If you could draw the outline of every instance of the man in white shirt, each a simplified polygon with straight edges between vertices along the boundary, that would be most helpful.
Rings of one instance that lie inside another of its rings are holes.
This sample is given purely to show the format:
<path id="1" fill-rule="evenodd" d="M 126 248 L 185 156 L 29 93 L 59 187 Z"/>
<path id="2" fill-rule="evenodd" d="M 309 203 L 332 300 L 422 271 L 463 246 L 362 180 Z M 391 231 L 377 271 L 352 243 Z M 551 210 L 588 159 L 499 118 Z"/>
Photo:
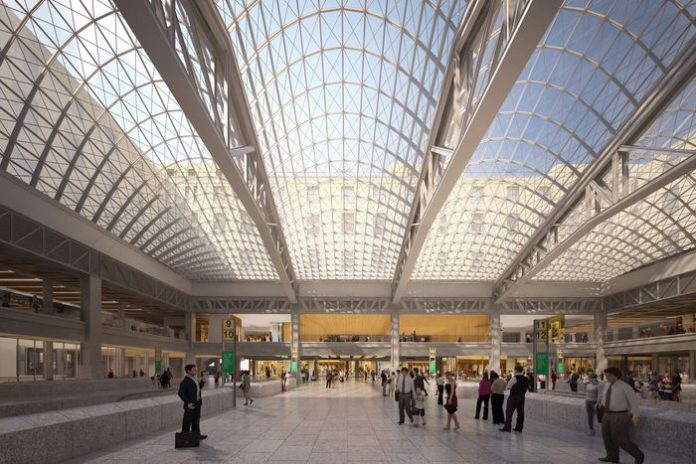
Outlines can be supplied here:
<path id="1" fill-rule="evenodd" d="M 413 378 L 408 375 L 408 370 L 405 366 L 398 375 L 396 383 L 396 389 L 398 397 L 399 419 L 398 424 L 403 424 L 405 420 L 405 414 L 407 414 L 411 423 L 413 423 L 413 418 L 411 408 L 411 401 L 414 390 Z"/>
<path id="2" fill-rule="evenodd" d="M 635 464 L 643 464 L 645 456 L 635 443 L 631 441 L 629 434 L 631 421 L 636 428 L 640 424 L 639 407 L 633 388 L 625 382 L 621 381 L 622 373 L 618 368 L 610 367 L 603 371 L 609 383 L 600 390 L 598 402 L 604 406 L 604 415 L 601 422 L 602 426 L 602 435 L 607 455 L 598 461 L 618 463 L 620 447 L 629 453 L 635 460 Z"/>

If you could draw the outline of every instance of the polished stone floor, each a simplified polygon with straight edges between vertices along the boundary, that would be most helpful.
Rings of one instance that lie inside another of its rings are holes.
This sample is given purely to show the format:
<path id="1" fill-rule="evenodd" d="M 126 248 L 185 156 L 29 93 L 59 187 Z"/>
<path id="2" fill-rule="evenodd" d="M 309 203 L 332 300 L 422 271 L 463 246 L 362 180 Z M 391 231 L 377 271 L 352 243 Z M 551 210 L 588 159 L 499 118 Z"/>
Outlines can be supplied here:
<path id="1" fill-rule="evenodd" d="M 474 400 L 460 400 L 459 418 L 462 428 L 458 431 L 443 431 L 444 412 L 431 395 L 426 406 L 428 423 L 426 428 L 397 424 L 397 410 L 395 401 L 380 396 L 382 391 L 370 384 L 350 382 L 328 391 L 318 384 L 302 387 L 275 397 L 257 399 L 251 407 L 240 406 L 235 410 L 203 419 L 201 429 L 210 436 L 199 449 L 177 450 L 173 448 L 174 430 L 124 444 L 71 461 L 75 463 L 165 463 L 170 464 L 214 461 L 228 463 L 262 463 L 278 461 L 328 464 L 354 462 L 389 462 L 422 464 L 431 462 L 500 464 L 508 462 L 553 463 L 591 463 L 604 454 L 601 438 L 551 427 L 528 420 L 523 434 L 498 432 L 491 422 L 473 419 Z M 646 463 L 687 463 L 648 452 Z M 622 454 L 620 462 L 633 462 L 628 455 Z"/>

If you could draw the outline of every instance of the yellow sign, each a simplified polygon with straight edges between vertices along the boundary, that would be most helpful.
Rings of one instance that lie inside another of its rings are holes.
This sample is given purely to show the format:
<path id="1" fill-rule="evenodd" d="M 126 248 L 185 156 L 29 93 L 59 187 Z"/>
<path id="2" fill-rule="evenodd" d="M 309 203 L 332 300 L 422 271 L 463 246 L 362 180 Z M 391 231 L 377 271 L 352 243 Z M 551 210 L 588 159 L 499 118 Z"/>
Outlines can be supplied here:
<path id="1" fill-rule="evenodd" d="M 298 356 L 298 348 L 296 347 L 292 347 L 291 352 L 291 357 L 292 359 L 296 359 Z"/>
<path id="2" fill-rule="evenodd" d="M 235 341 L 235 321 L 232 319 L 225 319 L 223 322 L 223 341 Z"/>
<path id="3" fill-rule="evenodd" d="M 564 316 L 563 315 L 559 316 L 556 316 L 550 319 L 551 342 L 555 343 L 562 343 L 564 340 Z"/>

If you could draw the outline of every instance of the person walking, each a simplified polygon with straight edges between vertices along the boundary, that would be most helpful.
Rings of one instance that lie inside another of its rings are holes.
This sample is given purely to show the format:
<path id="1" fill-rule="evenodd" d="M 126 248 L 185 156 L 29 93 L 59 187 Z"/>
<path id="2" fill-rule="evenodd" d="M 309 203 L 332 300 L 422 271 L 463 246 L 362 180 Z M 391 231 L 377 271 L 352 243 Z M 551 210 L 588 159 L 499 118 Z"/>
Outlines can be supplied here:
<path id="1" fill-rule="evenodd" d="M 388 381 L 388 377 L 385 370 L 382 370 L 380 375 L 382 390 L 382 394 L 385 398 L 387 395 Z"/>
<path id="2" fill-rule="evenodd" d="M 599 403 L 604 412 L 601 419 L 603 442 L 607 453 L 605 457 L 599 458 L 599 461 L 606 462 L 618 463 L 620 448 L 629 453 L 634 459 L 636 464 L 642 464 L 645 458 L 644 454 L 630 438 L 629 434 L 631 421 L 636 428 L 640 423 L 639 407 L 634 390 L 628 383 L 621 381 L 622 371 L 615 367 L 609 367 L 603 371 L 608 383 L 599 396 Z"/>
<path id="3" fill-rule="evenodd" d="M 388 379 L 389 385 L 389 398 L 393 397 L 396 385 L 396 379 L 397 375 L 396 374 L 393 370 L 389 375 L 389 381 Z"/>
<path id="4" fill-rule="evenodd" d="M 331 388 L 332 384 L 332 374 L 330 369 L 327 369 L 326 372 L 326 387 L 327 389 Z"/>
<path id="5" fill-rule="evenodd" d="M 244 406 L 253 404 L 253 400 L 250 395 L 250 376 L 248 371 L 244 371 L 242 374 L 240 389 L 242 390 L 245 400 Z"/>
<path id="6" fill-rule="evenodd" d="M 591 436 L 595 436 L 594 427 L 594 419 L 599 390 L 598 377 L 593 371 L 588 374 L 588 379 L 585 383 L 585 405 L 588 421 L 588 425 L 589 429 L 587 434 Z"/>
<path id="7" fill-rule="evenodd" d="M 678 369 L 675 369 L 671 378 L 670 383 L 672 388 L 673 396 L 673 401 L 680 401 L 680 393 L 682 390 L 682 381 L 680 373 Z"/>
<path id="8" fill-rule="evenodd" d="M 446 399 L 444 407 L 448 414 L 447 418 L 447 422 L 444 430 L 450 430 L 451 422 L 455 424 L 454 430 L 457 431 L 460 427 L 456 414 L 458 407 L 458 401 L 456 392 L 457 386 L 455 376 L 452 372 L 446 372 L 446 382 L 444 387 L 446 395 Z"/>
<path id="9" fill-rule="evenodd" d="M 476 407 L 475 419 L 479 419 L 481 406 L 482 404 L 484 405 L 483 420 L 487 420 L 488 418 L 489 402 L 491 394 L 491 383 L 489 379 L 489 375 L 487 371 L 484 371 L 481 381 L 479 382 L 478 393 L 478 397 Z"/>
<path id="10" fill-rule="evenodd" d="M 201 440 L 206 439 L 207 435 L 200 434 L 200 415 L 202 402 L 201 387 L 197 380 L 197 368 L 195 364 L 189 364 L 185 366 L 185 376 L 182 380 L 179 387 L 178 395 L 183 402 L 184 414 L 182 424 L 182 432 L 187 433 L 191 432 L 198 433 Z"/>
<path id="11" fill-rule="evenodd" d="M 445 380 L 441 372 L 437 371 L 436 377 L 437 395 L 437 404 L 442 406 L 443 402 L 443 396 L 444 390 Z"/>
<path id="12" fill-rule="evenodd" d="M 499 429 L 502 432 L 511 432 L 512 414 L 517 412 L 516 424 L 514 431 L 522 433 L 524 422 L 524 414 L 525 396 L 528 390 L 528 381 L 524 373 L 521 365 L 516 365 L 514 369 L 515 374 L 507 384 L 507 388 L 510 392 L 507 402 L 505 416 L 505 422 L 503 428 Z"/>
<path id="13" fill-rule="evenodd" d="M 398 399 L 399 420 L 398 424 L 404 424 L 405 419 L 405 415 L 408 415 L 410 422 L 413 423 L 413 418 L 411 404 L 412 396 L 414 391 L 413 378 L 409 375 L 407 367 L 403 367 L 397 379 L 396 386 L 396 392 Z"/>
<path id="14" fill-rule="evenodd" d="M 577 371 L 574 371 L 571 375 L 569 381 L 569 385 L 572 393 L 573 392 L 577 392 L 578 390 L 578 385 L 579 375 Z"/>
<path id="15" fill-rule="evenodd" d="M 552 390 L 555 390 L 558 377 L 557 374 L 555 370 L 552 370 L 551 375 L 552 386 Z"/>
<path id="16" fill-rule="evenodd" d="M 425 409 L 425 403 L 426 395 L 424 390 L 416 386 L 415 393 L 415 407 L 413 413 L 416 419 L 414 421 L 413 425 L 418 427 L 418 417 L 421 417 L 422 426 L 426 426 Z"/>
<path id="17" fill-rule="evenodd" d="M 506 381 L 498 375 L 495 371 L 491 371 L 490 378 L 492 382 L 491 387 L 491 402 L 493 425 L 504 424 L 505 419 L 503 410 L 504 394 L 506 387 Z"/>

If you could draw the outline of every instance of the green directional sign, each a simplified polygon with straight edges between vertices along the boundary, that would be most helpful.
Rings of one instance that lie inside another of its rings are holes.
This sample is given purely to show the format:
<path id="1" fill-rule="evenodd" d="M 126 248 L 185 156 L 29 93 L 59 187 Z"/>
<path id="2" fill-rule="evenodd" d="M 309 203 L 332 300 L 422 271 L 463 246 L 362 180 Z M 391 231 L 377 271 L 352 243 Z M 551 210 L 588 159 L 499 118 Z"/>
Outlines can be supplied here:
<path id="1" fill-rule="evenodd" d="M 293 361 L 295 360 L 291 361 L 291 366 L 290 370 L 292 374 L 297 373 L 298 369 L 298 366 L 297 361 Z"/>
<path id="2" fill-rule="evenodd" d="M 546 352 L 537 352 L 536 355 L 535 366 L 535 370 L 537 374 L 546 375 L 548 371 L 549 362 L 548 353 Z"/>
<path id="3" fill-rule="evenodd" d="M 162 359 L 162 349 L 156 346 L 155 351 L 155 372 L 158 374 L 162 372 L 162 367 L 161 363 Z"/>
<path id="4" fill-rule="evenodd" d="M 234 353 L 229 351 L 224 351 L 222 354 L 222 362 L 223 374 L 234 374 L 235 370 Z"/>

